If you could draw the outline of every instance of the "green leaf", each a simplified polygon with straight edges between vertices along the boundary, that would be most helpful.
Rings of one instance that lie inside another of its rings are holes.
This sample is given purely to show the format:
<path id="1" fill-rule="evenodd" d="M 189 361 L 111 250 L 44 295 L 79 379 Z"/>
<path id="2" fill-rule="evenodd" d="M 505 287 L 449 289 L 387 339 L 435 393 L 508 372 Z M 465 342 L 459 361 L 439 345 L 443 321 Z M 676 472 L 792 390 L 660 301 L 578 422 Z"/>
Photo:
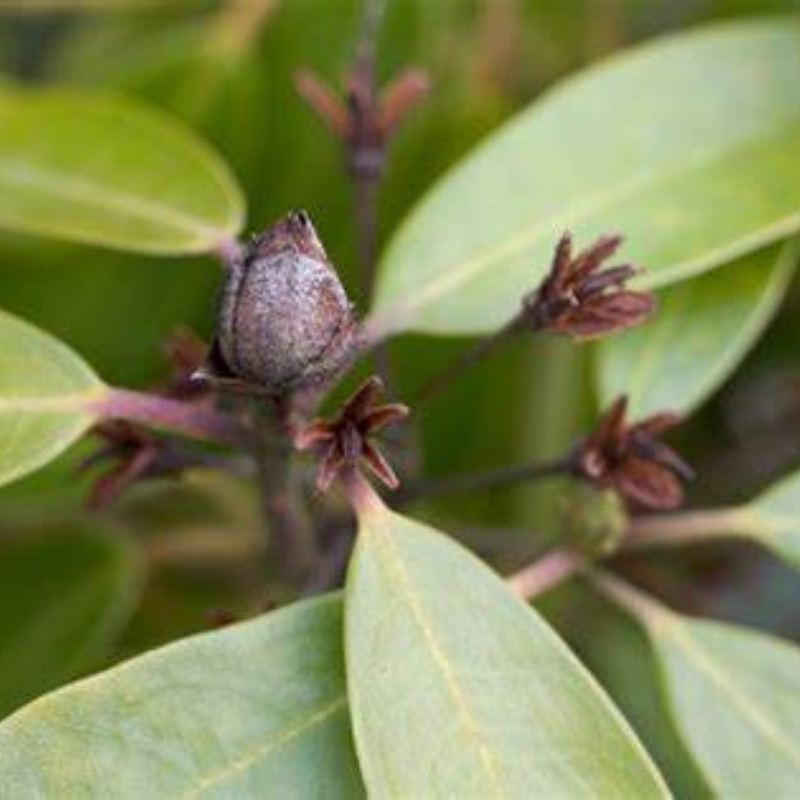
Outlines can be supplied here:
<path id="1" fill-rule="evenodd" d="M 406 798 L 449 797 L 600 797 L 633 798 L 662 797 L 668 793 L 649 759 L 609 700 L 538 614 L 515 597 L 496 575 L 451 540 L 422 525 L 374 504 L 362 509 L 359 539 L 347 582 L 345 637 L 349 697 L 359 760 L 370 796 Z"/>
<path id="2" fill-rule="evenodd" d="M 742 521 L 738 527 L 738 533 L 759 543 L 769 549 L 796 569 L 800 571 L 800 473 L 795 473 L 768 489 L 738 513 Z"/>
<path id="3" fill-rule="evenodd" d="M 737 626 L 682 617 L 637 591 L 611 579 L 611 590 L 624 607 L 644 625 L 653 643 L 676 727 L 716 796 L 733 798 L 794 797 L 800 775 L 800 650 L 787 642 Z"/>
<path id="4" fill-rule="evenodd" d="M 106 388 L 88 366 L 62 343 L 35 327 L 4 312 L 0 312 L 0 486 L 41 467 L 61 453 L 83 434 L 93 420 L 88 404 L 103 394 Z"/>
<path id="5" fill-rule="evenodd" d="M 0 622 L 0 717 L 4 716 L 35 697 L 73 678 L 102 657 L 126 623 L 138 593 L 139 573 L 136 552 L 123 539 L 109 536 L 107 530 L 95 533 L 76 527 L 21 535 L 0 543 Z"/>
<path id="6" fill-rule="evenodd" d="M 737 367 L 768 325 L 784 296 L 797 262 L 798 244 L 793 241 L 779 249 L 772 248 L 744 258 L 739 262 L 667 290 L 660 295 L 658 312 L 652 321 L 635 329 L 607 339 L 598 345 L 596 371 L 601 404 L 604 408 L 622 394 L 628 394 L 633 417 L 640 418 L 667 410 L 689 414 L 721 385 Z"/>
<path id="7" fill-rule="evenodd" d="M 505 321 L 517 310 L 523 294 L 537 285 L 548 267 L 556 241 L 566 228 L 583 244 L 602 233 L 619 232 L 628 237 L 623 258 L 648 268 L 645 284 L 659 287 L 701 273 L 800 229 L 800 22 L 784 18 L 720 25 L 658 41 L 606 62 L 557 87 L 495 134 L 469 158 L 447 175 L 415 209 L 389 246 L 380 271 L 373 324 L 377 331 L 414 330 L 445 334 L 488 331 Z"/>
<path id="8" fill-rule="evenodd" d="M 147 253 L 171 254 L 205 252 L 237 234 L 243 225 L 244 207 L 241 193 L 224 163 L 190 131 L 174 119 L 131 100 L 75 90 L 16 93 L 0 105 L 0 225 L 14 230 Z"/>
<path id="9" fill-rule="evenodd" d="M 0 784 L 8 797 L 82 798 L 205 797 L 246 798 L 358 798 L 364 795 L 351 743 L 341 655 L 341 604 L 335 597 L 298 604 L 250 622 L 184 639 L 34 702 L 0 725 Z"/>

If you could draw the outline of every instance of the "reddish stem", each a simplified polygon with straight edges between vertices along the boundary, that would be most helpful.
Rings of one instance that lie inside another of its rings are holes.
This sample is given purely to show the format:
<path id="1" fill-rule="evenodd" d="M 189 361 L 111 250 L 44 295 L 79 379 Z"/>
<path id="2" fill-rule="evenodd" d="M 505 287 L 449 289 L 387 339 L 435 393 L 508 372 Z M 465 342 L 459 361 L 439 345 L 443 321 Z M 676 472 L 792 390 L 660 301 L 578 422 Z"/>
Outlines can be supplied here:
<path id="1" fill-rule="evenodd" d="M 585 566 L 586 561 L 585 557 L 575 552 L 564 550 L 554 550 L 511 576 L 507 580 L 508 586 L 517 594 L 524 599 L 529 600 L 550 590 L 578 572 Z"/>
<path id="2" fill-rule="evenodd" d="M 104 394 L 89 408 L 99 419 L 122 419 L 152 427 L 177 433 L 192 438 L 235 447 L 246 447 L 250 442 L 252 437 L 248 427 L 230 414 L 210 408 L 153 394 L 144 393 L 123 389 L 113 388 Z"/>

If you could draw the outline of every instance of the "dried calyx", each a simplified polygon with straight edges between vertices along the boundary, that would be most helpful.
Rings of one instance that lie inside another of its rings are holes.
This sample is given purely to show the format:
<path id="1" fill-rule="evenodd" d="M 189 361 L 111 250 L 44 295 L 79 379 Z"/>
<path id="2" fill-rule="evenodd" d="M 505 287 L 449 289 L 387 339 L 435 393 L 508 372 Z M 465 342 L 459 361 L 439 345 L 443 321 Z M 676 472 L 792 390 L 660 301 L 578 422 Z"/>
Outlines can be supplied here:
<path id="1" fill-rule="evenodd" d="M 399 404 L 376 404 L 377 399 L 383 393 L 383 385 L 380 379 L 373 376 L 365 382 L 353 396 L 346 402 L 338 416 L 332 420 L 318 420 L 305 427 L 295 438 L 295 445 L 299 451 L 315 450 L 319 458 L 319 468 L 316 485 L 321 492 L 327 491 L 335 480 L 344 474 L 357 468 L 363 462 L 388 488 L 396 488 L 399 484 L 397 477 L 373 440 L 375 435 L 384 428 L 405 418 L 409 412 L 406 406 Z"/>
<path id="2" fill-rule="evenodd" d="M 572 469 L 575 474 L 602 489 L 612 489 L 631 506 L 659 510 L 673 509 L 682 503 L 684 494 L 681 482 L 692 479 L 693 471 L 674 450 L 657 440 L 663 433 L 680 423 L 680 416 L 670 413 L 657 414 L 631 426 L 627 421 L 627 398 L 623 397 L 616 401 L 602 419 L 596 431 L 581 444 L 572 458 Z"/>
<path id="3" fill-rule="evenodd" d="M 346 82 L 345 94 L 343 99 L 317 76 L 309 71 L 300 72 L 296 81 L 298 91 L 331 131 L 344 144 L 351 173 L 360 179 L 373 180 L 380 176 L 384 165 L 386 146 L 403 120 L 428 91 L 429 81 L 422 71 L 414 69 L 403 72 L 382 91 L 378 91 L 371 48 L 362 46 Z"/>
<path id="4" fill-rule="evenodd" d="M 225 386 L 251 388 L 279 398 L 299 390 L 318 388 L 336 377 L 351 361 L 357 350 L 358 329 L 353 311 L 333 265 L 329 261 L 310 220 L 304 211 L 287 215 L 266 232 L 254 238 L 244 249 L 240 257 L 229 264 L 218 320 L 218 331 L 207 361 L 197 377 Z"/>
<path id="5" fill-rule="evenodd" d="M 102 442 L 100 449 L 85 459 L 79 467 L 79 471 L 86 471 L 97 466 L 106 467 L 93 483 L 86 500 L 87 507 L 94 509 L 101 509 L 112 505 L 128 487 L 143 480 L 181 473 L 192 461 L 184 447 L 179 443 L 158 437 L 142 427 L 123 421 L 107 421 L 96 425 L 91 432 Z"/>
<path id="6" fill-rule="evenodd" d="M 565 233 L 557 246 L 549 273 L 539 288 L 524 298 L 521 322 L 531 329 L 568 335 L 582 339 L 590 339 L 635 326 L 643 322 L 654 312 L 656 305 L 655 297 L 651 293 L 624 289 L 625 283 L 640 271 L 630 264 L 603 269 L 604 264 L 618 249 L 623 239 L 617 236 L 600 238 L 596 243 L 576 255 L 572 251 L 572 240 L 569 233 Z"/>

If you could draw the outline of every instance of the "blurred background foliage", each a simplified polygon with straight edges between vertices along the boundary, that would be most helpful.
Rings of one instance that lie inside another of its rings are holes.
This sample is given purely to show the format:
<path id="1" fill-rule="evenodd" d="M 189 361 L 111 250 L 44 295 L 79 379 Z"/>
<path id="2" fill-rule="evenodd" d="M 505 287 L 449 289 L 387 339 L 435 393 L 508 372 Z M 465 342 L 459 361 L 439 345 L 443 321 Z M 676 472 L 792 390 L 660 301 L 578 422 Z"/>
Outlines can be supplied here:
<path id="1" fill-rule="evenodd" d="M 361 3 L 356 0 L 231 0 L 223 2 L 96 3 L 87 11 L 32 10 L 36 2 L 0 0 L 0 63 L 5 77 L 26 82 L 103 87 L 142 98 L 185 119 L 213 143 L 233 167 L 248 196 L 250 233 L 261 230 L 290 208 L 308 209 L 353 295 L 357 296 L 352 195 L 338 147 L 294 91 L 295 72 L 308 67 L 337 84 L 347 70 L 360 31 Z M 380 194 L 383 241 L 427 187 L 486 134 L 561 76 L 642 39 L 719 18 L 800 10 L 796 0 L 388 0 L 378 48 L 380 75 L 386 80 L 408 65 L 425 68 L 434 83 L 430 96 L 399 133 Z M 86 548 L 97 525 L 126 546 L 112 558 L 129 558 L 128 545 L 135 539 L 146 566 L 144 595 L 122 640 L 71 667 L 72 672 L 90 669 L 212 624 L 214 608 L 247 615 L 276 602 L 261 569 L 257 505 L 247 485 L 210 475 L 192 475 L 182 486 L 153 484 L 136 490 L 101 520 L 81 511 L 85 482 L 74 470 L 85 444 L 42 473 L 0 492 L 0 563 L 18 557 L 19 538 L 59 527 Z M 147 388 L 165 377 L 163 342 L 179 323 L 209 337 L 219 280 L 219 267 L 209 258 L 173 259 L 150 258 L 5 234 L 0 235 L 0 305 L 69 342 L 111 383 Z M 559 454 L 594 419 L 583 350 L 559 342 L 521 342 L 464 378 L 418 420 L 425 472 L 435 475 Z M 710 505 L 747 498 L 800 460 L 800 295 L 795 284 L 775 322 L 736 375 L 696 414 L 680 436 L 679 446 L 698 471 L 691 502 Z M 800 640 L 800 585 L 770 558 L 744 545 L 724 550 L 709 547 L 645 562 L 628 556 L 624 567 L 680 608 L 745 621 Z M 543 606 L 620 703 L 681 796 L 703 797 L 704 791 L 657 702 L 650 655 L 633 625 L 572 586 L 554 593 Z M 422 510 L 453 531 L 452 521 L 502 530 L 470 533 L 470 542 L 508 568 L 543 547 L 552 531 L 558 493 L 552 487 L 491 493 L 442 503 Z M 464 341 L 408 337 L 392 344 L 400 398 L 463 346 Z M 25 700 L 31 690 L 4 699 L 0 676 L 0 711 Z M 41 571 L 58 562 L 69 582 L 69 566 L 51 553 L 41 558 Z M 41 690 L 67 677 L 42 671 Z M 8 584 L 0 578 L 0 602 L 10 599 Z M 522 542 L 508 528 L 532 530 Z M 625 125 L 609 107 L 608 125 Z M 479 428 L 466 422 L 476 414 L 484 421 Z M 14 629 L 6 615 L 0 632 Z"/>

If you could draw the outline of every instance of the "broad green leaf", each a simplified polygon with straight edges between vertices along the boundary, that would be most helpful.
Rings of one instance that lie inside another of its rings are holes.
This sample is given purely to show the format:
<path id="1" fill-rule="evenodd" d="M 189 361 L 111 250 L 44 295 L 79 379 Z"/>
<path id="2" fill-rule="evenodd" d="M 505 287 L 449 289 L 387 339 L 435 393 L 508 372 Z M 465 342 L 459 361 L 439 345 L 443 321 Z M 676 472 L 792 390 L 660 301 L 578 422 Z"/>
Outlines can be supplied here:
<path id="1" fill-rule="evenodd" d="M 4 312 L 0 312 L 0 486 L 42 466 L 62 452 L 81 436 L 92 423 L 92 417 L 87 405 L 107 390 L 88 366 L 65 345 L 37 328 Z"/>
<path id="2" fill-rule="evenodd" d="M 608 339 L 598 345 L 596 371 L 601 404 L 605 407 L 622 394 L 629 395 L 633 417 L 639 418 L 667 410 L 689 414 L 729 377 L 768 325 L 785 293 L 797 262 L 798 246 L 794 241 L 778 250 L 771 248 L 696 279 L 668 289 L 659 295 L 659 307 L 656 316 L 645 325 Z"/>
<path id="3" fill-rule="evenodd" d="M 640 738 L 675 796 L 693 800 L 712 800 L 713 796 L 681 740 L 669 714 L 665 713 L 657 662 L 648 638 L 636 621 L 610 604 L 598 601 L 598 596 L 581 581 L 571 581 L 561 588 L 536 598 L 536 606 L 579 654 L 582 661 L 604 688 Z"/>
<path id="4" fill-rule="evenodd" d="M 584 245 L 601 233 L 620 232 L 628 238 L 622 258 L 646 266 L 648 286 L 663 286 L 700 273 L 800 229 L 800 22 L 790 18 L 720 25 L 658 41 L 590 69 L 553 90 L 495 134 L 469 158 L 446 176 L 415 209 L 389 246 L 380 271 L 373 324 L 377 330 L 387 332 L 408 329 L 444 334 L 489 331 L 515 313 L 522 296 L 542 279 L 558 237 L 569 228 Z"/>
<path id="5" fill-rule="evenodd" d="M 795 473 L 764 492 L 747 506 L 739 512 L 742 520 L 739 533 L 765 546 L 796 569 L 800 570 L 800 473 Z"/>
<path id="6" fill-rule="evenodd" d="M 136 552 L 123 540 L 108 535 L 107 531 L 94 533 L 71 526 L 66 529 L 19 535 L 0 542 L 0 657 L 0 717 L 4 716 L 35 697 L 74 677 L 101 658 L 126 623 L 137 594 L 139 574 Z"/>
<path id="7" fill-rule="evenodd" d="M 209 251 L 222 240 L 235 236 L 242 227 L 244 211 L 241 193 L 226 166 L 203 142 L 176 120 L 131 100 L 76 90 L 54 90 L 15 94 L 13 100 L 0 104 L 0 225 L 9 229 L 146 253 L 177 254 Z"/>
<path id="8" fill-rule="evenodd" d="M 349 698 L 359 760 L 370 796 L 406 798 L 497 797 L 511 798 L 596 797 L 632 798 L 663 797 L 667 791 L 648 758 L 614 707 L 561 641 L 532 609 L 516 598 L 497 576 L 453 541 L 420 524 L 393 513 L 373 501 L 362 508 L 359 538 L 347 581 L 345 637 Z"/>
<path id="9" fill-rule="evenodd" d="M 38 700 L 0 725 L 0 793 L 10 797 L 74 798 L 214 797 L 221 798 L 360 798 L 363 791 L 351 743 L 341 655 L 341 604 L 335 597 L 298 604 L 250 622 L 177 642 Z"/>
<path id="10" fill-rule="evenodd" d="M 614 579 L 611 593 L 645 626 L 654 647 L 676 727 L 716 796 L 731 798 L 786 798 L 795 796 L 800 775 L 800 649 L 773 637 L 737 626 L 682 617 L 630 587 L 619 587 Z"/>

